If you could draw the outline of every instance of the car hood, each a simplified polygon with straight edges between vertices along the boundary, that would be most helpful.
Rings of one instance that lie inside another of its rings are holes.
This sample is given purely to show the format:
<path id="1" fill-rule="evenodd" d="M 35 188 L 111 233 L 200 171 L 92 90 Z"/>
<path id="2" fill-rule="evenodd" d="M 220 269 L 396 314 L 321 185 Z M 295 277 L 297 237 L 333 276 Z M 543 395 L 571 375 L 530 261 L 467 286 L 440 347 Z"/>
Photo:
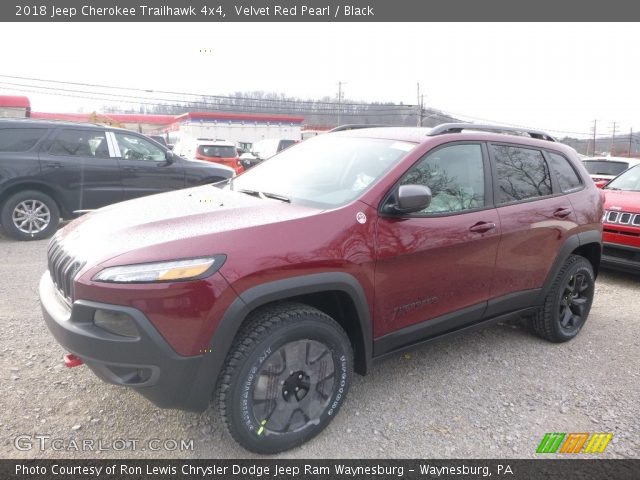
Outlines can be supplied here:
<path id="1" fill-rule="evenodd" d="M 622 211 L 634 213 L 640 213 L 640 192 L 634 191 L 612 190 L 604 189 L 605 197 L 605 209 L 608 210 Z"/>
<path id="2" fill-rule="evenodd" d="M 260 199 L 246 194 L 220 189 L 209 185 L 140 198 L 112 205 L 87 214 L 69 224 L 58 235 L 64 249 L 79 259 L 93 265 L 124 254 L 128 260 L 136 263 L 174 258 L 178 250 L 181 258 L 216 254 L 225 251 L 221 234 L 249 228 L 257 229 L 262 225 L 288 221 L 317 213 L 317 209 L 286 203 L 278 200 Z"/>

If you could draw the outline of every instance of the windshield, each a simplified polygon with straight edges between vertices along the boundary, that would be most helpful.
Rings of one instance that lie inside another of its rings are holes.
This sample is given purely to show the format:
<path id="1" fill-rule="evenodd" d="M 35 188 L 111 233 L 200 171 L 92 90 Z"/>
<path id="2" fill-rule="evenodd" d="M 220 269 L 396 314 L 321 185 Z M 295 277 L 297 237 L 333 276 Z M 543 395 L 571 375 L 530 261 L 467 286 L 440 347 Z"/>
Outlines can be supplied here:
<path id="1" fill-rule="evenodd" d="M 616 161 L 594 160 L 588 160 L 583 162 L 587 170 L 591 174 L 598 175 L 608 175 L 617 176 L 628 168 L 628 163 L 624 162 Z"/>
<path id="2" fill-rule="evenodd" d="M 321 207 L 335 207 L 345 204 L 358 197 L 378 180 L 416 145 L 412 143 L 380 139 L 345 137 L 334 135 L 326 135 L 309 139 L 285 150 L 234 179 L 232 188 L 237 191 L 258 192 L 281 196 L 291 201 Z"/>
<path id="3" fill-rule="evenodd" d="M 619 190 L 636 191 L 640 191 L 640 166 L 635 166 L 622 174 L 616 178 L 606 185 L 605 189 Z"/>
<path id="4" fill-rule="evenodd" d="M 200 145 L 197 150 L 200 155 L 207 157 L 224 158 L 234 157 L 238 154 L 234 146 L 207 145 Z"/>

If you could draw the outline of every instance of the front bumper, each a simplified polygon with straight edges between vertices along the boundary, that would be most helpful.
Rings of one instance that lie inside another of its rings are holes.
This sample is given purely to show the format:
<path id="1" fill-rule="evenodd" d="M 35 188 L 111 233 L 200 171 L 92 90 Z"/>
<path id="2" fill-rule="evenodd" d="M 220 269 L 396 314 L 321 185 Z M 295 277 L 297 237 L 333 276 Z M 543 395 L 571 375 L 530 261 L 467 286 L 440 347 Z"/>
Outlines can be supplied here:
<path id="1" fill-rule="evenodd" d="M 618 269 L 640 271 L 640 247 L 624 245 L 615 243 L 604 242 L 603 247 L 603 253 L 601 261 L 603 265 Z"/>
<path id="2" fill-rule="evenodd" d="M 107 382 L 134 388 L 141 394 L 158 406 L 164 408 L 175 408 L 194 411 L 202 411 L 207 408 L 220 364 L 219 359 L 204 359 L 205 355 L 183 356 L 176 353 L 141 311 L 134 308 L 80 300 L 76 300 L 70 308 L 57 291 L 51 280 L 49 272 L 45 272 L 40 282 L 39 291 L 43 315 L 47 326 L 55 338 L 65 349 L 81 358 L 94 373 Z M 124 313 L 133 319 L 140 335 L 135 338 L 116 335 L 96 326 L 93 322 L 94 312 L 100 310 Z M 210 371 L 212 367 L 216 368 L 215 372 Z"/>

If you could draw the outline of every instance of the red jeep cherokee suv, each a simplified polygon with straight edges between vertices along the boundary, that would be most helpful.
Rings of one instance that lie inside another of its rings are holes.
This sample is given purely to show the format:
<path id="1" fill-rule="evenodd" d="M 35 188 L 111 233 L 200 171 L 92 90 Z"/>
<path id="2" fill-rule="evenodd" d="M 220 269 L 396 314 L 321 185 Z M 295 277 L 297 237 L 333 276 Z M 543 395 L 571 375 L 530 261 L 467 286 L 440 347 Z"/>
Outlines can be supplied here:
<path id="1" fill-rule="evenodd" d="M 221 186 L 206 186 L 126 202 L 93 212 L 71 223 L 53 238 L 48 250 L 49 268 L 40 282 L 40 297 L 47 326 L 76 363 L 83 362 L 105 381 L 133 388 L 160 407 L 203 411 L 214 395 L 228 430 L 239 443 L 253 452 L 273 453 L 294 447 L 318 434 L 338 412 L 351 384 L 353 370 L 364 375 L 372 362 L 403 349 L 510 318 L 526 316 L 537 334 L 555 343 L 570 340 L 583 328 L 591 306 L 602 247 L 602 198 L 574 151 L 541 132 L 518 132 L 495 126 L 448 124 L 433 128 L 376 128 L 345 131 L 315 137 L 292 147 Z"/>
<path id="2" fill-rule="evenodd" d="M 613 268 L 640 271 L 640 164 L 627 170 L 614 179 L 602 188 L 605 195 L 605 213 L 603 217 L 604 228 L 603 239 L 604 243 L 602 260 L 603 264 Z"/>

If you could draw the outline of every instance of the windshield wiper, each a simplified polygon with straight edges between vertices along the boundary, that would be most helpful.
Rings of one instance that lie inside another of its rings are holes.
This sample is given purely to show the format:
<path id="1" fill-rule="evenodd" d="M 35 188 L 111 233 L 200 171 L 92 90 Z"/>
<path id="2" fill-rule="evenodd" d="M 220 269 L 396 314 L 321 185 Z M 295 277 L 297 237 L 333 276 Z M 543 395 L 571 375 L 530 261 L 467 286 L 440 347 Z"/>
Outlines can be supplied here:
<path id="1" fill-rule="evenodd" d="M 261 196 L 274 199 L 289 203 L 292 201 L 287 197 L 282 195 L 266 192 L 260 192 Z"/>
<path id="2" fill-rule="evenodd" d="M 261 198 L 269 198 L 279 200 L 285 202 L 290 203 L 290 199 L 288 197 L 272 193 L 266 192 L 261 192 L 256 190 L 240 189 L 236 192 L 243 193 Z"/>

